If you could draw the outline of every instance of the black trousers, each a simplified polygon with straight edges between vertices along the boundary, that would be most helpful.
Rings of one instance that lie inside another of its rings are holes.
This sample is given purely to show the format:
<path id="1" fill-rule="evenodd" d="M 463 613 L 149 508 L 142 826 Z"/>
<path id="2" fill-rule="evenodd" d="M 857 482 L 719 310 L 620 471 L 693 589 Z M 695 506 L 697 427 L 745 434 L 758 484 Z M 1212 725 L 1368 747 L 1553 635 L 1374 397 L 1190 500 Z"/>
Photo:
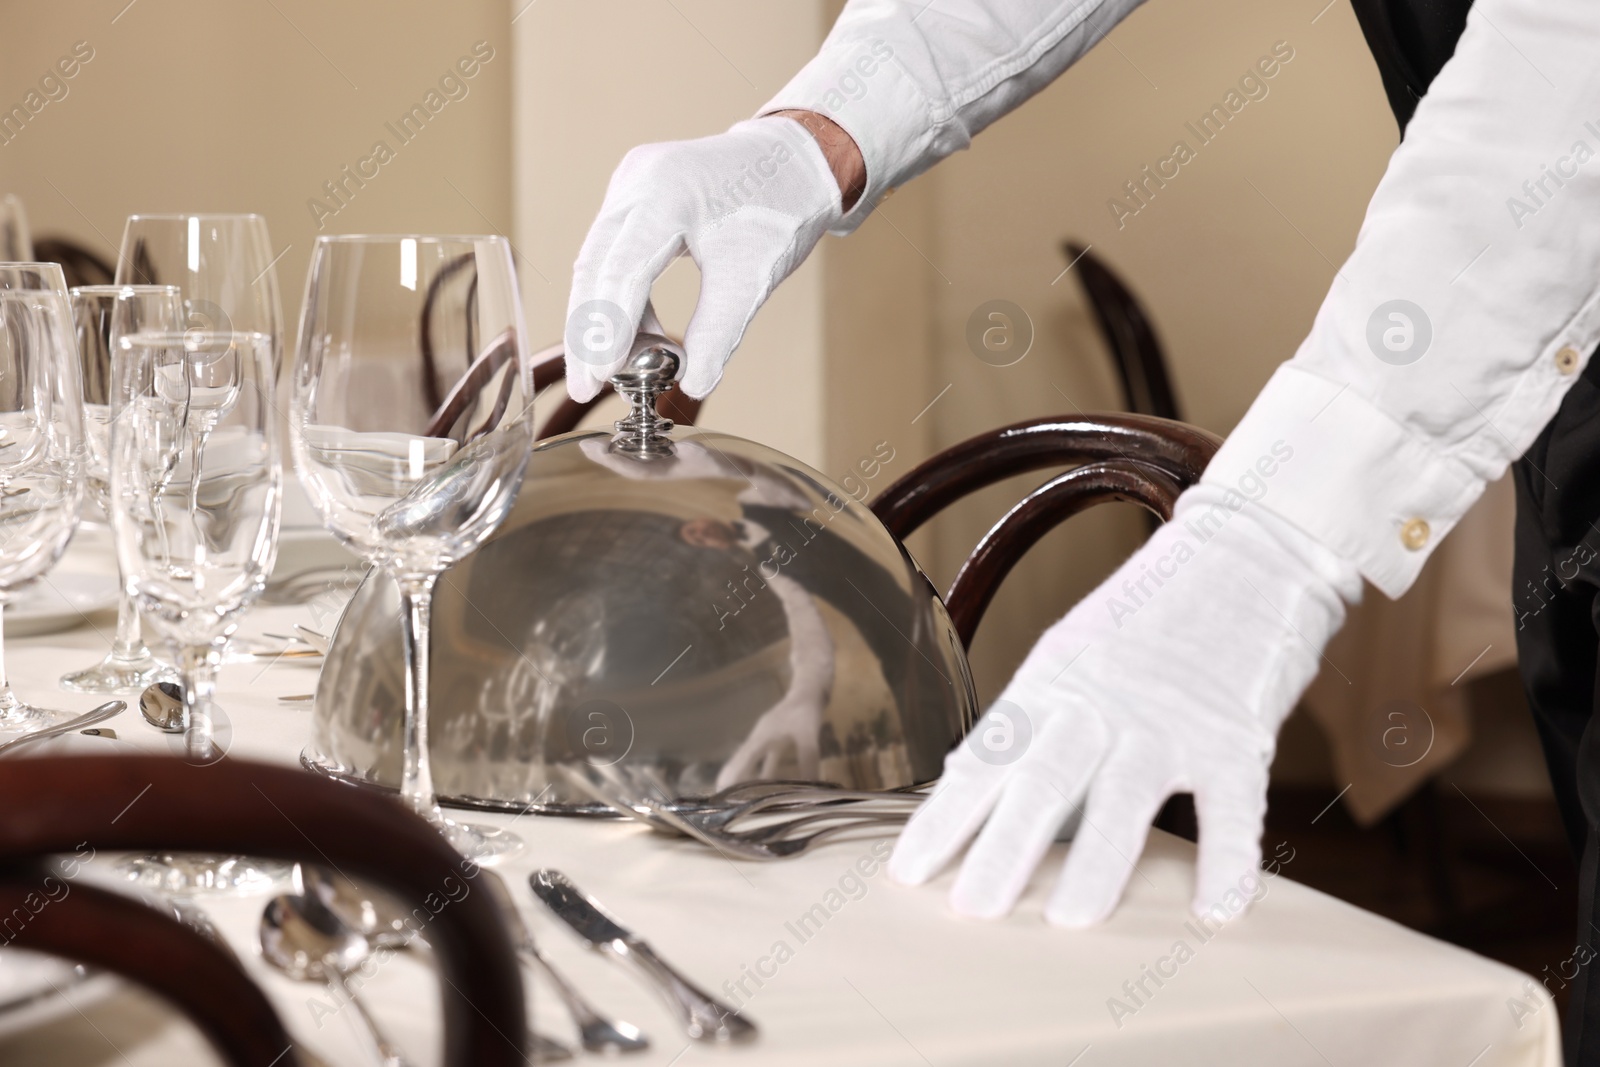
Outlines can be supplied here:
<path id="1" fill-rule="evenodd" d="M 1576 944 L 1595 950 L 1600 944 L 1600 734 L 1595 714 L 1600 676 L 1600 358 L 1596 356 L 1566 396 L 1557 415 L 1514 469 L 1517 503 L 1513 597 L 1520 671 L 1545 752 L 1551 780 L 1569 841 L 1580 868 L 1579 903 Z M 1598 960 L 1581 968 L 1573 982 L 1564 1043 L 1567 1064 L 1600 1067 L 1600 977 L 1593 972 Z"/>

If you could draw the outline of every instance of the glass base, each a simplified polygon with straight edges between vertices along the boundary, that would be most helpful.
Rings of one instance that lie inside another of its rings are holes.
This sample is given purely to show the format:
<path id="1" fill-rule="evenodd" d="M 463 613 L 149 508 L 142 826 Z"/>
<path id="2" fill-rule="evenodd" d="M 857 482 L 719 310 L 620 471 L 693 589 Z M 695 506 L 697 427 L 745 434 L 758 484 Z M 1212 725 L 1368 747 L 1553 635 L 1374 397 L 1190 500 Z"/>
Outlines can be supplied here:
<path id="1" fill-rule="evenodd" d="M 447 818 L 442 818 L 434 823 L 454 849 L 463 856 L 481 866 L 491 866 L 520 852 L 524 845 L 520 837 L 510 831 L 488 825 L 460 823 Z"/>
<path id="2" fill-rule="evenodd" d="M 252 896 L 293 890 L 294 865 L 288 862 L 239 856 L 159 853 L 154 855 L 131 857 L 117 864 L 117 870 L 140 888 L 159 893 L 189 896 Z"/>
<path id="3" fill-rule="evenodd" d="M 0 705 L 0 740 L 7 740 L 63 723 L 81 713 L 55 709 L 42 708 L 18 701 L 13 700 Z"/>
<path id="4" fill-rule="evenodd" d="M 111 653 L 97 665 L 63 675 L 60 680 L 61 687 L 71 691 L 89 693 L 113 693 L 143 689 L 157 682 L 177 679 L 175 671 L 146 651 L 142 657 L 122 658 Z"/>

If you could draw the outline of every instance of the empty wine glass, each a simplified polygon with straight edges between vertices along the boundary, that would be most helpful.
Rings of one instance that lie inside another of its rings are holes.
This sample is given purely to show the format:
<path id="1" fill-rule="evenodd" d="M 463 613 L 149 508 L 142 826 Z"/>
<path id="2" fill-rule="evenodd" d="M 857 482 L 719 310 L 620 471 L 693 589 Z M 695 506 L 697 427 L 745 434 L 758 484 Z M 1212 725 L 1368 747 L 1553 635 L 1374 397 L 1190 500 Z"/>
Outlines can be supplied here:
<path id="1" fill-rule="evenodd" d="M 190 760 L 211 761 L 215 756 L 210 713 L 216 667 L 243 611 L 256 599 L 274 560 L 281 494 L 281 468 L 269 342 L 257 335 L 186 329 L 183 300 L 173 287 L 129 287 L 117 293 L 111 330 L 117 341 L 112 398 L 110 466 L 111 515 L 119 562 L 127 585 L 154 628 L 177 648 L 187 711 L 185 746 Z"/>
<path id="2" fill-rule="evenodd" d="M 19 262 L 0 262 L 0 291 L 55 291 L 65 298 L 68 294 L 64 273 L 60 265 L 53 263 Z"/>
<path id="3" fill-rule="evenodd" d="M 281 501 L 281 471 L 270 341 L 258 334 L 188 327 L 183 298 L 171 287 L 124 287 L 116 296 L 111 331 L 114 338 L 110 465 L 110 510 L 119 563 L 125 582 L 152 628 L 176 649 L 185 705 L 184 750 L 190 763 L 209 764 L 224 754 L 214 738 L 214 684 L 226 645 L 246 608 L 258 597 L 274 562 Z M 237 857 L 178 857 L 163 855 L 134 861 L 126 868 L 137 879 L 169 889 L 250 890 L 270 884 L 283 873 L 282 864 L 255 864 Z"/>
<path id="4" fill-rule="evenodd" d="M 127 293 L 166 297 L 166 301 L 134 302 L 129 309 L 142 314 L 182 298 L 175 286 L 86 286 L 71 289 L 71 295 L 84 406 L 84 426 L 87 442 L 86 480 L 88 495 L 109 519 L 111 511 L 109 496 L 109 461 L 112 388 L 112 353 L 117 340 L 112 333 L 113 315 L 119 294 Z M 156 659 L 142 641 L 139 611 L 123 582 L 116 634 L 110 653 L 97 665 L 63 675 L 61 685 L 69 690 L 97 693 L 141 689 L 171 673 L 171 669 Z"/>
<path id="5" fill-rule="evenodd" d="M 65 292 L 48 289 L 0 289 L 0 612 L 7 598 L 20 587 L 42 576 L 60 558 L 75 528 L 84 490 L 84 442 L 71 313 Z M 3 642 L 0 638 L 0 725 L 26 732 L 48 726 L 66 715 L 20 702 L 4 676 Z"/>
<path id="6" fill-rule="evenodd" d="M 18 263 L 31 261 L 34 256 L 26 213 L 21 202 L 14 194 L 0 195 L 0 261 Z"/>
<path id="7" fill-rule="evenodd" d="M 297 349 L 290 431 L 298 472 L 312 503 L 334 535 L 394 577 L 401 591 L 406 693 L 400 792 L 407 805 L 434 823 L 463 855 L 483 862 L 521 847 L 507 832 L 446 820 L 435 800 L 428 751 L 429 616 L 433 588 L 440 572 L 487 541 L 513 505 L 532 446 L 532 377 L 510 244 L 502 237 L 352 236 L 319 238 L 313 251 Z"/>
<path id="8" fill-rule="evenodd" d="M 116 284 L 173 285 L 181 289 L 188 326 L 211 333 L 252 334 L 269 345 L 273 372 L 280 368 L 282 353 L 282 316 L 274 254 L 264 218 L 254 214 L 131 215 L 124 228 L 114 280 Z"/>

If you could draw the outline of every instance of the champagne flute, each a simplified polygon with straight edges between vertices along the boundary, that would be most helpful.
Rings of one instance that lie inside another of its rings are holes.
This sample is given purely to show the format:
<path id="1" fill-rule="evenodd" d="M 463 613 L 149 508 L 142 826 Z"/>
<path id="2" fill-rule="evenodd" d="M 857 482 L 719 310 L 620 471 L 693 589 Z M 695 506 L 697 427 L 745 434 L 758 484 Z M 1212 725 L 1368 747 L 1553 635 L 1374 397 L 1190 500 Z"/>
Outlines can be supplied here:
<path id="1" fill-rule="evenodd" d="M 270 341 L 257 333 L 185 328 L 189 318 L 183 297 L 172 287 L 126 287 L 116 295 L 111 331 L 114 338 L 110 464 L 110 510 L 119 564 L 126 584 L 154 631 L 176 648 L 185 706 L 184 752 L 191 764 L 206 765 L 225 755 L 214 736 L 214 685 L 225 648 L 242 615 L 258 596 L 274 563 L 281 501 L 281 468 Z M 252 890 L 275 881 L 284 865 L 246 861 L 238 857 L 178 857 L 164 855 L 132 861 L 133 877 L 169 889 Z"/>
<path id="2" fill-rule="evenodd" d="M 89 495 L 109 520 L 111 512 L 109 493 L 109 461 L 112 388 L 112 353 L 117 340 L 112 334 L 113 314 L 119 294 L 165 295 L 169 301 L 182 299 L 176 286 L 86 286 L 71 289 L 84 407 L 84 424 L 87 440 L 86 481 Z M 139 611 L 124 581 L 120 597 L 116 635 L 110 653 L 97 665 L 63 675 L 61 686 L 77 692 L 101 693 L 141 689 L 169 675 L 172 670 L 155 658 L 142 640 Z M 132 306 L 141 313 L 163 305 L 164 301 L 137 302 Z"/>
<path id="3" fill-rule="evenodd" d="M 34 255 L 26 213 L 20 200 L 13 194 L 0 195 L 0 262 L 20 263 L 32 260 Z"/>
<path id="4" fill-rule="evenodd" d="M 0 610 L 13 591 L 43 575 L 59 559 L 74 531 L 84 490 L 84 435 L 70 307 L 65 293 L 52 288 L 0 290 Z M 29 732 L 52 724 L 67 715 L 20 702 L 4 677 L 3 640 L 0 636 L 0 725 Z"/>
<path id="5" fill-rule="evenodd" d="M 486 541 L 513 506 L 532 446 L 532 375 L 510 245 L 503 237 L 324 236 L 313 248 L 296 358 L 290 432 L 298 473 L 314 507 L 337 538 L 390 574 L 400 587 L 406 682 L 401 778 L 402 800 L 441 829 L 457 850 L 473 860 L 487 861 L 517 850 L 521 841 L 505 831 L 446 820 L 434 796 L 428 749 L 429 612 L 437 575 Z"/>

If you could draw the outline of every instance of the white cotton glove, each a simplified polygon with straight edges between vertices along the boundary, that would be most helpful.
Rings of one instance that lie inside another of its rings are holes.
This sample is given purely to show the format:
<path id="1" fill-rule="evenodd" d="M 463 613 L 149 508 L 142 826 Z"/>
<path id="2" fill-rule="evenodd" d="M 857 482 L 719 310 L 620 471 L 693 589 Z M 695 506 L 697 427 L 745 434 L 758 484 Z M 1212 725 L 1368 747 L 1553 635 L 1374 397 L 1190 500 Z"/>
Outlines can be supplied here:
<path id="1" fill-rule="evenodd" d="M 1009 912 L 1064 821 L 1080 809 L 1083 821 L 1044 913 L 1053 924 L 1076 927 L 1097 923 L 1112 913 L 1143 850 L 1150 823 L 1168 795 L 1193 792 L 1199 823 L 1198 873 L 1193 905 L 1196 914 L 1232 918 L 1258 883 L 1267 782 L 1277 730 L 1320 667 L 1322 650 L 1362 591 L 1357 570 L 1301 531 L 1230 491 L 1203 484 L 1181 495 L 1173 518 L 1106 581 L 1045 633 L 1002 694 L 969 736 L 948 755 L 941 783 L 904 829 L 888 868 L 895 881 L 918 885 L 933 876 L 976 834 L 950 895 L 958 914 L 994 918 Z"/>
<path id="2" fill-rule="evenodd" d="M 700 139 L 640 146 L 627 154 L 611 178 L 605 199 L 576 260 L 565 334 L 567 388 L 575 401 L 591 400 L 626 355 L 645 310 L 653 282 L 675 257 L 687 251 L 701 269 L 700 295 L 685 337 L 687 360 L 680 387 L 691 397 L 703 398 L 714 388 L 749 323 L 775 287 L 798 267 L 827 230 L 841 219 L 839 187 L 815 139 L 799 124 L 789 118 L 767 117 L 738 123 L 725 133 Z"/>

